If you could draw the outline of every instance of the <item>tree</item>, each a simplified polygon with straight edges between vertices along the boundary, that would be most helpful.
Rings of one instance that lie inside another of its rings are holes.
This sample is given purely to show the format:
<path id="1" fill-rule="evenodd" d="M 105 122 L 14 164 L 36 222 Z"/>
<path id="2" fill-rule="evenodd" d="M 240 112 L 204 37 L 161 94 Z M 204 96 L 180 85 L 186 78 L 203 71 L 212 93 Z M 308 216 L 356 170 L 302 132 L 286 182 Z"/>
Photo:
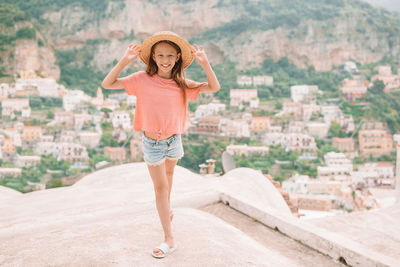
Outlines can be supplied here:
<path id="1" fill-rule="evenodd" d="M 48 111 L 47 116 L 48 119 L 54 119 L 54 113 L 52 111 Z"/>
<path id="2" fill-rule="evenodd" d="M 282 103 L 280 102 L 276 102 L 275 105 L 275 109 L 280 110 L 282 109 Z"/>
<path id="3" fill-rule="evenodd" d="M 340 124 L 336 122 L 331 122 L 331 125 L 328 134 L 330 138 L 335 137 L 341 137 L 341 138 L 346 136 L 346 132 L 343 130 L 341 128 Z"/>
<path id="4" fill-rule="evenodd" d="M 385 92 L 384 91 L 385 86 L 383 82 L 384 81 L 379 80 L 375 80 L 373 83 L 373 85 L 369 90 L 370 93 L 375 94 L 379 94 L 379 95 Z"/>
<path id="5" fill-rule="evenodd" d="M 103 131 L 109 131 L 113 129 L 113 127 L 111 123 L 109 122 L 103 122 L 102 124 L 101 122 L 101 127 Z"/>
<path id="6" fill-rule="evenodd" d="M 111 109 L 107 108 L 103 108 L 105 107 L 101 108 L 101 110 L 99 111 L 106 113 L 110 113 L 113 111 Z"/>
<path id="7" fill-rule="evenodd" d="M 115 147 L 119 146 L 119 144 L 117 140 L 113 138 L 112 134 L 108 132 L 102 135 L 100 142 L 100 144 L 102 147 L 107 146 Z"/>
<path id="8" fill-rule="evenodd" d="M 49 188 L 54 188 L 63 186 L 62 183 L 63 182 L 59 179 L 52 179 L 47 183 L 46 187 Z"/>

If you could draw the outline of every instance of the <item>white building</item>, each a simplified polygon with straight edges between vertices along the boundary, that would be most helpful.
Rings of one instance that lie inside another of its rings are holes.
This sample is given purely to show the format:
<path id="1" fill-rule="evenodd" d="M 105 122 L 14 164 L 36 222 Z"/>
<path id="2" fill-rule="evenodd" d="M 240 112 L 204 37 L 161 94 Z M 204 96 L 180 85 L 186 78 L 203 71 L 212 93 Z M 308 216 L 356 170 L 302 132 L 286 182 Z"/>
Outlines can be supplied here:
<path id="1" fill-rule="evenodd" d="M 329 129 L 329 125 L 327 123 L 321 122 L 307 122 L 306 125 L 307 131 L 311 136 L 316 137 L 320 139 L 327 137 Z"/>
<path id="2" fill-rule="evenodd" d="M 132 128 L 132 123 L 130 117 L 130 115 L 128 111 L 113 111 L 111 115 L 111 119 L 113 127 L 114 128 L 122 127 L 124 130 L 128 130 Z"/>
<path id="3" fill-rule="evenodd" d="M 337 165 L 339 166 L 317 166 L 317 172 L 318 178 L 323 179 L 337 180 L 341 180 L 343 181 L 348 180 L 351 176 L 352 169 L 349 169 L 348 166 L 343 166 Z"/>
<path id="4" fill-rule="evenodd" d="M 301 103 L 295 102 L 284 102 L 282 106 L 282 111 L 275 115 L 278 116 L 289 116 L 300 117 L 302 113 L 302 107 Z"/>
<path id="5" fill-rule="evenodd" d="M 305 128 L 305 123 L 302 121 L 290 121 L 287 127 L 286 132 L 289 133 L 303 133 Z"/>
<path id="6" fill-rule="evenodd" d="M 221 111 L 225 111 L 226 108 L 226 104 L 220 103 L 219 101 L 215 100 L 210 103 L 205 105 L 199 105 L 196 110 L 195 113 L 195 118 L 200 118 L 200 117 L 216 115 Z"/>
<path id="7" fill-rule="evenodd" d="M 287 134 L 280 132 L 269 132 L 265 134 L 264 140 L 263 144 L 264 143 L 269 146 L 271 146 L 280 145 L 285 148 L 286 147 L 288 142 L 288 138 Z"/>
<path id="8" fill-rule="evenodd" d="M 319 105 L 312 103 L 308 104 L 302 104 L 302 116 L 303 120 L 307 121 L 310 120 L 314 112 L 315 113 L 319 113 L 321 109 Z"/>
<path id="9" fill-rule="evenodd" d="M 80 143 L 81 144 L 88 147 L 93 148 L 98 146 L 100 142 L 101 136 L 99 133 L 95 132 L 81 132 L 78 134 Z"/>
<path id="10" fill-rule="evenodd" d="M 265 75 L 261 76 L 255 76 L 239 75 L 237 78 L 237 84 L 243 86 L 252 85 L 256 86 L 263 85 L 272 86 L 273 84 L 273 78 L 274 77 Z"/>
<path id="11" fill-rule="evenodd" d="M 248 102 L 250 105 L 250 107 L 257 108 L 259 103 L 259 100 L 257 96 L 257 89 L 231 89 L 230 92 L 230 105 L 233 106 L 237 106 L 242 107 L 242 106 L 244 102 Z"/>
<path id="12" fill-rule="evenodd" d="M 10 84 L 6 83 L 0 83 L 0 96 L 3 97 L 7 98 L 15 92 L 15 88 L 14 86 L 10 86 Z"/>
<path id="13" fill-rule="evenodd" d="M 393 178 L 394 176 L 394 167 L 392 163 L 388 162 L 375 162 L 373 163 L 365 163 L 365 164 L 358 167 L 359 172 L 360 171 L 367 172 L 376 172 L 377 176 L 377 178 Z"/>
<path id="14" fill-rule="evenodd" d="M 82 114 L 74 114 L 73 116 L 74 124 L 74 128 L 75 130 L 79 130 L 83 128 L 83 127 L 86 122 L 91 122 L 92 120 L 92 116 L 90 114 L 84 113 L 80 113 Z"/>
<path id="15" fill-rule="evenodd" d="M 72 127 L 72 126 L 74 122 L 74 113 L 70 111 L 68 112 L 62 111 L 58 111 L 54 113 L 54 121 L 58 124 L 62 124 L 66 127 Z"/>
<path id="16" fill-rule="evenodd" d="M 282 182 L 282 191 L 290 194 L 307 194 L 308 192 L 307 185 L 309 181 L 309 176 L 305 175 L 302 175 L 296 174 L 290 178 L 289 179 Z"/>
<path id="17" fill-rule="evenodd" d="M 108 97 L 109 99 L 119 101 L 123 101 L 127 99 L 128 95 L 125 93 L 112 93 L 114 94 L 109 94 Z"/>
<path id="18" fill-rule="evenodd" d="M 31 109 L 32 108 L 28 107 L 21 110 L 21 116 L 24 118 L 29 118 L 31 114 Z"/>
<path id="19" fill-rule="evenodd" d="M 99 110 L 103 109 L 101 108 L 106 108 L 114 111 L 114 110 L 118 108 L 119 106 L 120 101 L 115 99 L 109 99 L 111 98 L 104 99 L 104 96 L 100 87 L 99 86 L 97 92 L 96 97 L 90 98 L 89 96 L 87 100 Z"/>
<path id="20" fill-rule="evenodd" d="M 16 82 L 15 87 L 16 85 L 16 90 L 24 90 L 24 88 L 29 87 L 35 87 L 39 93 L 39 96 L 48 97 L 59 97 L 59 90 L 65 88 L 61 85 L 57 84 L 55 79 L 53 78 L 29 78 L 25 79 L 17 79 Z"/>
<path id="21" fill-rule="evenodd" d="M 127 95 L 126 101 L 127 105 L 128 106 L 133 105 L 131 106 L 136 106 L 136 100 L 137 102 L 136 97 L 135 95 Z"/>
<path id="22" fill-rule="evenodd" d="M 375 171 L 363 171 L 357 170 L 359 171 L 353 171 L 350 173 L 352 181 L 352 184 L 357 186 L 362 185 L 369 187 L 378 185 L 378 178 L 379 180 L 378 173 Z"/>
<path id="23" fill-rule="evenodd" d="M 63 130 L 59 138 L 59 142 L 62 143 L 72 143 L 74 140 L 76 136 L 76 132 L 75 131 Z"/>
<path id="24" fill-rule="evenodd" d="M 338 120 L 342 119 L 344 116 L 342 112 L 338 106 L 334 105 L 323 105 L 325 106 L 321 106 L 321 112 L 324 118 L 324 121 L 328 123 L 330 126 L 331 121 Z"/>
<path id="25" fill-rule="evenodd" d="M 232 155 L 237 155 L 241 156 L 242 155 L 246 156 L 258 154 L 256 155 L 264 155 L 268 153 L 269 152 L 269 148 L 265 146 L 247 146 L 247 144 L 243 145 L 228 145 L 226 149 L 226 151 Z"/>
<path id="26" fill-rule="evenodd" d="M 274 84 L 274 81 L 272 76 L 268 76 L 264 75 L 265 76 L 253 76 L 253 85 L 256 86 L 262 85 L 271 86 Z"/>
<path id="27" fill-rule="evenodd" d="M 314 137 L 311 136 L 307 134 L 291 133 L 286 135 L 288 135 L 288 142 L 286 147 L 286 151 L 291 151 L 295 150 L 300 152 L 304 154 L 307 154 L 312 155 L 316 153 L 318 149 L 316 144 L 315 141 Z"/>
<path id="28" fill-rule="evenodd" d="M 4 133 L 9 139 L 11 139 L 13 145 L 17 147 L 21 147 L 22 145 L 22 140 L 20 130 L 19 132 L 17 128 L 7 128 L 1 131 Z"/>
<path id="29" fill-rule="evenodd" d="M 250 124 L 252 122 L 253 118 L 252 114 L 249 112 L 243 112 L 241 118 L 245 121 Z"/>
<path id="30" fill-rule="evenodd" d="M 57 159 L 58 161 L 63 160 L 69 160 L 73 162 L 87 162 L 89 159 L 87 151 L 85 147 L 79 144 L 73 143 L 61 143 L 61 149 L 58 154 Z"/>
<path id="31" fill-rule="evenodd" d="M 64 110 L 68 111 L 72 111 L 75 110 L 77 105 L 82 103 L 90 101 L 91 98 L 82 91 L 80 90 L 68 90 L 66 95 L 63 96 L 63 106 Z"/>
<path id="32" fill-rule="evenodd" d="M 47 155 L 51 154 L 53 157 L 57 157 L 61 149 L 62 143 L 54 142 L 38 142 L 34 150 L 35 154 L 42 155 Z"/>
<path id="33" fill-rule="evenodd" d="M 222 118 L 219 124 L 219 128 L 222 136 L 223 135 L 233 137 L 250 137 L 250 133 L 249 124 L 245 121 L 240 119 L 236 120 L 232 120 L 224 118 Z"/>
<path id="34" fill-rule="evenodd" d="M 22 98 L 20 99 L 5 99 L 1 100 L 2 106 L 2 116 L 9 116 L 15 111 L 22 112 L 23 109 L 30 108 L 29 105 L 29 99 L 27 98 Z"/>
<path id="35" fill-rule="evenodd" d="M 316 153 L 317 149 L 316 143 L 313 137 L 306 134 L 298 133 L 266 133 L 264 140 L 265 145 L 280 145 L 287 151 L 297 150 L 302 153 L 308 154 L 312 154 Z"/>
<path id="36" fill-rule="evenodd" d="M 54 136 L 50 135 L 42 135 L 40 139 L 41 142 L 53 142 L 54 140 Z"/>
<path id="37" fill-rule="evenodd" d="M 399 144 L 400 144 L 400 134 L 395 134 L 394 133 L 393 138 L 394 143 Z"/>
<path id="38" fill-rule="evenodd" d="M 0 177 L 9 176 L 15 176 L 13 177 L 20 176 L 21 174 L 21 169 L 19 168 L 1 168 L 0 166 Z"/>
<path id="39" fill-rule="evenodd" d="M 318 177 L 321 178 L 326 179 L 345 180 L 349 179 L 352 171 L 353 171 L 353 165 L 351 160 L 347 159 L 345 154 L 341 153 L 333 152 L 327 152 L 324 156 L 326 166 L 318 166 L 317 169 Z"/>
<path id="40" fill-rule="evenodd" d="M 348 61 L 344 63 L 344 70 L 352 74 L 356 72 L 358 72 L 358 70 L 356 65 L 357 64 L 351 61 Z"/>
<path id="41" fill-rule="evenodd" d="M 278 125 L 270 125 L 267 130 L 268 133 L 282 133 L 282 126 Z"/>
<path id="42" fill-rule="evenodd" d="M 293 101 L 293 102 L 297 102 L 310 101 L 314 99 L 315 99 L 315 94 L 318 93 L 318 86 L 306 85 L 296 85 L 290 87 L 291 93 L 291 97 Z"/>
<path id="43" fill-rule="evenodd" d="M 240 75 L 238 76 L 237 77 L 237 84 L 242 86 L 247 85 L 252 85 L 253 81 L 252 82 L 252 77 L 250 76 L 244 75 Z"/>
<path id="44" fill-rule="evenodd" d="M 20 167 L 24 167 L 35 166 L 40 163 L 41 159 L 41 157 L 37 156 L 28 156 L 18 155 L 14 163 L 16 165 Z"/>
<path id="45" fill-rule="evenodd" d="M 348 165 L 348 167 L 352 170 L 353 167 L 352 162 L 350 159 L 347 159 L 345 154 L 344 153 L 336 152 L 329 152 L 324 155 L 324 160 L 326 165 L 329 166 Z"/>
<path id="46" fill-rule="evenodd" d="M 337 195 L 341 193 L 342 189 L 342 183 L 338 181 L 334 181 L 315 179 L 310 179 L 309 176 L 296 174 L 290 178 L 282 183 L 282 191 L 289 193 L 290 195 L 295 194 L 304 194 L 321 195 L 319 194 Z"/>

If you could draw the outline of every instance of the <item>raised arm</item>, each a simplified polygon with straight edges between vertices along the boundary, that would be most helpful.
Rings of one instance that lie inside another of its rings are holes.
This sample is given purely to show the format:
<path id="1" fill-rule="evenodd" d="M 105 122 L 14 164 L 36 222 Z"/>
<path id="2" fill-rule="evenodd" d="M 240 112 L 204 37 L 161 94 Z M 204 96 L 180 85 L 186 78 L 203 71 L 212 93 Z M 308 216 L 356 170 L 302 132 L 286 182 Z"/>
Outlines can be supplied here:
<path id="1" fill-rule="evenodd" d="M 205 72 L 207 78 L 207 82 L 202 85 L 200 89 L 200 92 L 205 93 L 209 93 L 216 92 L 220 89 L 220 85 L 218 80 L 209 62 L 203 47 L 201 45 L 200 48 L 195 44 L 194 45 L 194 50 L 193 54 L 198 64 L 202 67 Z"/>
<path id="2" fill-rule="evenodd" d="M 137 58 L 140 52 L 140 45 L 133 45 L 131 44 L 127 49 L 124 55 L 117 64 L 113 68 L 104 79 L 101 84 L 102 87 L 106 89 L 123 89 L 123 86 L 121 80 L 117 77 L 121 74 L 120 73 L 126 66 Z"/>

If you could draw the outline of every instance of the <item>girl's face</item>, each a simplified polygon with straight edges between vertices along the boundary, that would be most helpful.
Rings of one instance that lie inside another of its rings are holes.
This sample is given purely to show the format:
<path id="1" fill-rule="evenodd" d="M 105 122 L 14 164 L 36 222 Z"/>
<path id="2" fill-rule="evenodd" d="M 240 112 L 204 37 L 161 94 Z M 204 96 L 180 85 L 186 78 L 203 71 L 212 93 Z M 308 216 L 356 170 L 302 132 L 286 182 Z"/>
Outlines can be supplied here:
<path id="1" fill-rule="evenodd" d="M 171 76 L 172 70 L 175 64 L 179 59 L 181 54 L 177 52 L 174 47 L 169 44 L 165 43 L 158 43 L 154 49 L 154 52 L 152 56 L 153 60 L 154 60 L 158 67 L 158 75 L 165 78 L 170 78 Z"/>

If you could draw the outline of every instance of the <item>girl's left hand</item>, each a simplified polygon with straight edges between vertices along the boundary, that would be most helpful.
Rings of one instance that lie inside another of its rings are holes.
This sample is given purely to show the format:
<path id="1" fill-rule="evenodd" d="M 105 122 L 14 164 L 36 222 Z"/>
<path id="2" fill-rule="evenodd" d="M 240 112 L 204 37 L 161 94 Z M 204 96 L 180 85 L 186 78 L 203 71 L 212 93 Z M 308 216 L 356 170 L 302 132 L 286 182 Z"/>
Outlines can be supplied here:
<path id="1" fill-rule="evenodd" d="M 193 47 L 195 51 L 191 53 L 194 55 L 194 56 L 196 60 L 199 65 L 203 66 L 208 63 L 208 59 L 203 47 L 204 46 L 200 46 L 200 48 L 195 44 L 194 43 Z"/>

